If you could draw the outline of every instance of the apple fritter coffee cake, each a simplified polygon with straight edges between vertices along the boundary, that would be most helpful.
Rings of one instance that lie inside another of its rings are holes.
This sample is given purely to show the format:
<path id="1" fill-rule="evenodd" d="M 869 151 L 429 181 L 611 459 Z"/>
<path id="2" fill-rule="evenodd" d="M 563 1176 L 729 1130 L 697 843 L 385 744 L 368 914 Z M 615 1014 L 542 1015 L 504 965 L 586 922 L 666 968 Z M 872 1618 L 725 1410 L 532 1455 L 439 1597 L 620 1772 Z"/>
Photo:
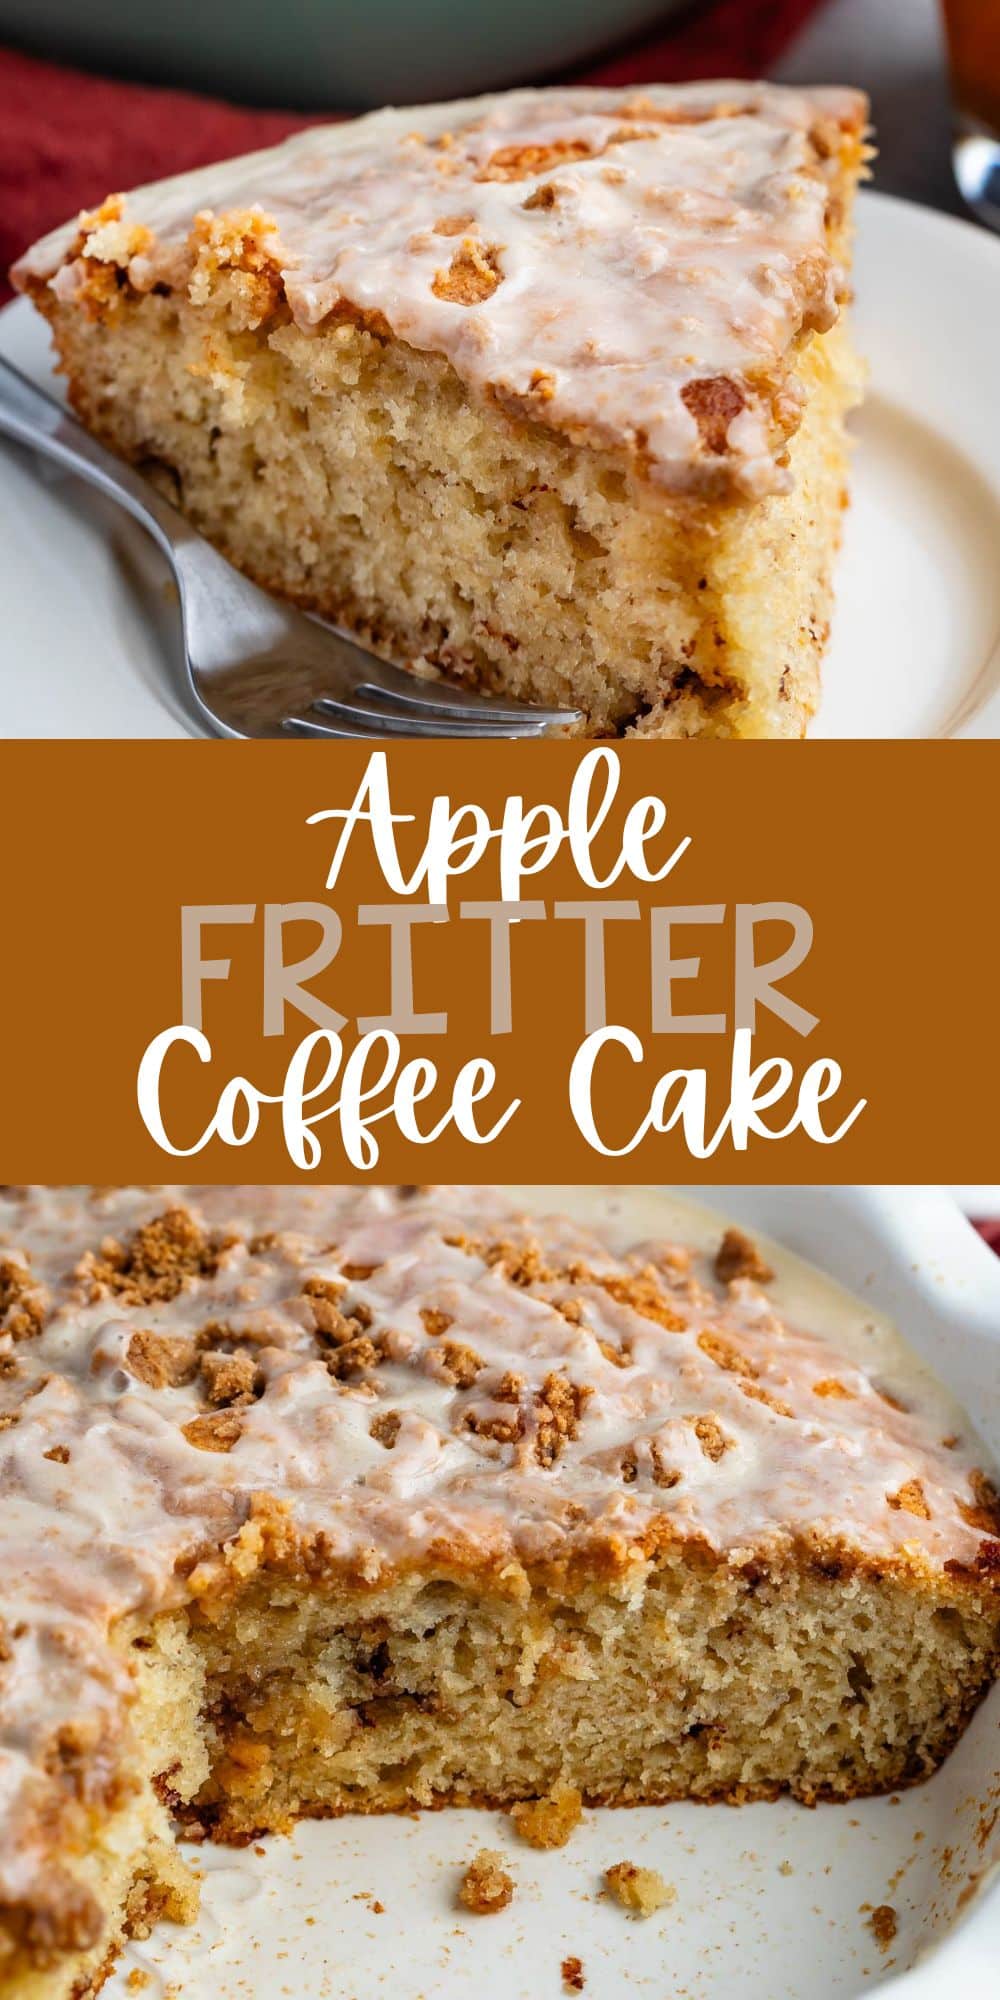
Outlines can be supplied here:
<path id="1" fill-rule="evenodd" d="M 234 562 L 263 584 L 353 628 L 390 656 L 528 698 L 577 704 L 591 734 L 800 736 L 816 704 L 845 486 L 844 413 L 858 397 L 858 372 L 845 327 L 852 199 L 864 159 L 865 100 L 857 93 L 728 82 L 629 91 L 551 89 L 376 115 L 299 135 L 281 147 L 109 200 L 28 252 L 13 273 L 51 323 L 73 402 L 86 423 L 121 454 L 159 472 L 170 495 Z"/>
<path id="2" fill-rule="evenodd" d="M 785 1319 L 768 1298 L 769 1272 L 751 1242 L 729 1230 L 711 1258 L 637 1231 L 631 1191 L 608 1191 L 594 1226 L 545 1212 L 546 1190 L 128 1188 L 3 1191 L 0 1222 L 0 1991 L 27 2000 L 67 2000 L 96 1991 L 124 1935 L 192 1910 L 196 1892 L 173 1844 L 173 1826 L 237 1843 L 313 1814 L 545 1799 L 571 1787 L 589 1802 L 846 1798 L 904 1784 L 932 1770 L 956 1739 L 995 1672 L 1000 1624 L 1000 1518 L 973 1441 L 942 1396 Z"/>

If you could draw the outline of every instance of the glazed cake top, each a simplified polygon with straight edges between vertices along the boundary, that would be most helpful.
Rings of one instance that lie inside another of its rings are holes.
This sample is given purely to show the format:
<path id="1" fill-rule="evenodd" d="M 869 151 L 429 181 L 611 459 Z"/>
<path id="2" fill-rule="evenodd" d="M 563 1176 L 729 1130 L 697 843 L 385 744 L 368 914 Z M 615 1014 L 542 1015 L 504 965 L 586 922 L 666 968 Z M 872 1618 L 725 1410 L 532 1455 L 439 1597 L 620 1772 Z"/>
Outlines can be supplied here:
<path id="1" fill-rule="evenodd" d="M 397 1566 L 435 1560 L 486 1567 L 602 1550 L 625 1564 L 649 1532 L 698 1539 L 727 1560 L 830 1543 L 932 1575 L 947 1561 L 987 1575 L 997 1522 L 993 1496 L 945 1396 L 916 1376 L 903 1384 L 876 1348 L 868 1362 L 783 1319 L 770 1304 L 759 1254 L 733 1232 L 713 1259 L 635 1232 L 628 1191 L 584 1192 L 605 1220 L 595 1227 L 525 1209 L 516 1190 L 128 1188 L 115 1190 L 3 1190 L 0 1219 L 0 1893 L 23 1889 L 46 1746 L 72 1717 L 115 1715 L 128 1684 L 123 1658 L 106 1641 L 113 1621 L 183 1601 L 222 1547 L 277 1515 L 315 1556 L 372 1582 Z"/>
<path id="2" fill-rule="evenodd" d="M 573 436 L 627 449 L 653 478 L 672 490 L 770 492 L 788 484 L 782 451 L 800 416 L 792 363 L 801 337 L 834 324 L 843 283 L 828 249 L 828 206 L 846 165 L 855 172 L 867 105 L 856 92 L 727 82 L 626 90 L 550 89 L 400 111 L 300 133 L 280 147 L 152 185 L 47 238 L 25 256 L 13 275 L 21 285 L 52 279 L 62 298 L 86 289 L 88 260 L 125 267 L 134 288 L 190 283 L 195 300 L 211 299 L 211 272 L 260 248 L 280 271 L 285 298 L 297 322 L 312 328 L 338 312 L 448 358 L 468 385 Z"/>

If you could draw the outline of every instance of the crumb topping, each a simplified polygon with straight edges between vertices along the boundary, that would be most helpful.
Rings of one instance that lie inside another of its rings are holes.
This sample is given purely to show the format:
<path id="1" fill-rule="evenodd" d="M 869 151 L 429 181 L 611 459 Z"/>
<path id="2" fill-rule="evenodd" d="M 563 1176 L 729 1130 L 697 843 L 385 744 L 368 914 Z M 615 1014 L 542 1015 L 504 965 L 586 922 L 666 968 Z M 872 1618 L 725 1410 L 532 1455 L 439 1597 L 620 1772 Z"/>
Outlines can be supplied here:
<path id="1" fill-rule="evenodd" d="M 884 1904 L 873 1909 L 870 1915 L 869 1924 L 880 1950 L 887 1951 L 895 1939 L 898 1926 L 897 1914 L 892 1905 Z"/>
<path id="2" fill-rule="evenodd" d="M 448 267 L 435 273 L 431 288 L 436 297 L 463 306 L 477 305 L 490 298 L 501 282 L 500 252 L 497 246 L 482 246 L 470 235 L 454 254 Z"/>
<path id="3" fill-rule="evenodd" d="M 801 415 L 792 369 L 802 341 L 834 324 L 846 288 L 827 237 L 864 158 L 865 100 L 847 90 L 801 90 L 760 83 L 698 83 L 645 91 L 557 88 L 420 108 L 418 132 L 411 113 L 391 111 L 300 134 L 270 152 L 200 170 L 114 200 L 36 246 L 15 269 L 17 283 L 52 282 L 60 295 L 99 315 L 117 311 L 123 282 L 142 292 L 161 282 L 208 304 L 219 273 L 238 274 L 249 325 L 282 308 L 307 328 L 349 317 L 359 325 L 445 355 L 472 389 L 570 434 L 624 447 L 642 476 L 672 490 L 764 494 L 788 487 L 785 446 Z M 460 239 L 450 261 L 440 254 L 447 238 Z"/>
<path id="4" fill-rule="evenodd" d="M 772 1281 L 774 1273 L 750 1237 L 737 1227 L 729 1227 L 725 1231 L 715 1259 L 715 1273 L 721 1282 L 726 1284 L 745 1278 L 759 1284 L 766 1284 Z"/>
<path id="5" fill-rule="evenodd" d="M 8 1257 L 0 1258 L 0 1330 L 13 1343 L 34 1338 L 42 1331 L 45 1314 L 45 1296 L 43 1290 L 33 1279 L 28 1266 Z"/>
<path id="6" fill-rule="evenodd" d="M 605 1880 L 611 1894 L 631 1916 L 646 1918 L 676 1900 L 676 1890 L 656 1870 L 638 1866 L 630 1861 L 622 1861 L 605 1870 Z"/>
<path id="7" fill-rule="evenodd" d="M 565 1846 L 582 1817 L 582 1797 L 578 1789 L 558 1782 L 546 1797 L 515 1803 L 510 1810 L 510 1817 L 517 1831 L 528 1844 L 538 1849 L 550 1849 Z"/>
<path id="8" fill-rule="evenodd" d="M 210 1239 L 186 1210 L 178 1207 L 142 1225 L 125 1244 L 107 1237 L 97 1252 L 87 1251 L 77 1267 L 84 1294 L 91 1302 L 111 1294 L 128 1306 L 170 1301 L 193 1279 L 214 1276 L 224 1251 L 233 1239 Z"/>
<path id="9" fill-rule="evenodd" d="M 888 1506 L 897 1511 L 904 1511 L 918 1518 L 930 1520 L 931 1513 L 922 1484 L 918 1479 L 907 1480 L 895 1493 L 888 1495 Z"/>
<path id="10" fill-rule="evenodd" d="M 503 1864 L 503 1857 L 495 1851 L 481 1848 L 467 1866 L 459 1885 L 458 1900 L 469 1911 L 478 1915 L 496 1913 L 507 1907 L 513 1899 L 515 1887 L 513 1879 Z"/>

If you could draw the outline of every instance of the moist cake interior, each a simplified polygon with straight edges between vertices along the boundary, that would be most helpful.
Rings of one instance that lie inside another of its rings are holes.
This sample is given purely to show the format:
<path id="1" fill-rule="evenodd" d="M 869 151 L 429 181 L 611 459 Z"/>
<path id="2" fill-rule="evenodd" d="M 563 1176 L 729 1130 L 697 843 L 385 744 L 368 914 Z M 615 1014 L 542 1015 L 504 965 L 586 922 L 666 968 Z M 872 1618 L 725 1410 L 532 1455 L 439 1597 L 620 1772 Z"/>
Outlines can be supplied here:
<path id="1" fill-rule="evenodd" d="M 237 1843 L 316 1814 L 543 1799 L 562 1786 L 609 1805 L 666 1799 L 849 1798 L 922 1778 L 944 1757 L 995 1674 L 1000 1627 L 998 1505 L 973 1435 L 944 1393 L 870 1333 L 835 1342 L 779 1312 L 762 1252 L 731 1230 L 710 1251 L 654 1233 L 628 1190 L 584 1195 L 593 1220 L 569 1220 L 510 1190 L 161 1189 L 7 1191 L 0 1204 L 0 1441 L 2 1636 L 0 1651 L 0 1991 L 48 2000 L 94 1991 L 124 1937 L 196 1904 L 172 1829 Z"/>

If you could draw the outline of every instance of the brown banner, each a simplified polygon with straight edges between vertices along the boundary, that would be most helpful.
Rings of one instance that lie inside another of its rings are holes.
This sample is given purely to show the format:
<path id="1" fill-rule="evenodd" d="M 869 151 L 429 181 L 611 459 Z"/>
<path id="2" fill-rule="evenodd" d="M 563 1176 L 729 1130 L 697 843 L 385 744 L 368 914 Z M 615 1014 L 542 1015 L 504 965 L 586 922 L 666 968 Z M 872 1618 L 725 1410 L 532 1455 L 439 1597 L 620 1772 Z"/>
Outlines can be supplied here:
<path id="1" fill-rule="evenodd" d="M 991 745 L 712 744 L 391 746 L 375 755 L 354 744 L 23 744 L 0 746 L 6 842 L 0 1160 L 9 1180 L 237 1179 L 830 1180 L 986 1181 L 1000 1179 L 1000 1085 L 988 1031 L 995 1006 L 997 954 L 989 867 L 996 852 L 995 755 Z"/>

